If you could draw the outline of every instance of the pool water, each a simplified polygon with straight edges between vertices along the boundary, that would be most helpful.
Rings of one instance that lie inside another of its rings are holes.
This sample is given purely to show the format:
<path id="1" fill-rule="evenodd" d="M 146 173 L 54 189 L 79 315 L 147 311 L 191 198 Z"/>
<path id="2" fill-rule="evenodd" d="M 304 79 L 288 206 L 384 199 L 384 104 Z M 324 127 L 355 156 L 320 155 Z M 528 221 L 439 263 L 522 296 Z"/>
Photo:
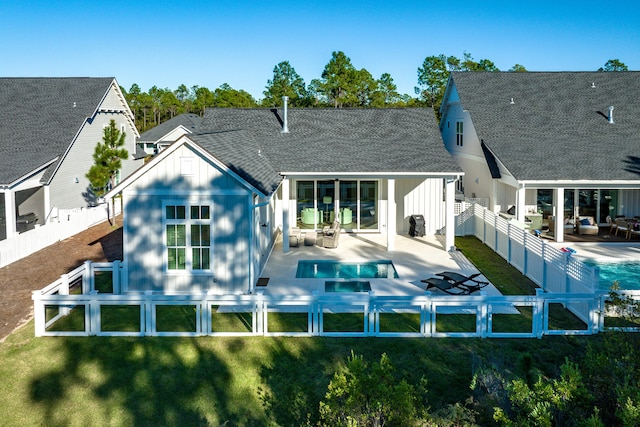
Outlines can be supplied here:
<path id="1" fill-rule="evenodd" d="M 367 292 L 371 291 L 370 282 L 366 281 L 356 281 L 353 280 L 349 281 L 325 281 L 325 292 Z"/>
<path id="2" fill-rule="evenodd" d="M 296 278 L 340 278 L 344 279 L 365 278 L 399 278 L 392 261 L 388 260 L 365 262 L 344 262 L 324 260 L 300 260 L 297 267 Z"/>
<path id="3" fill-rule="evenodd" d="M 640 290 L 640 262 L 599 262 L 591 260 L 588 260 L 584 263 L 590 266 L 595 266 L 599 268 L 599 287 L 603 290 L 609 290 L 614 281 L 618 281 L 620 289 L 629 290 Z"/>

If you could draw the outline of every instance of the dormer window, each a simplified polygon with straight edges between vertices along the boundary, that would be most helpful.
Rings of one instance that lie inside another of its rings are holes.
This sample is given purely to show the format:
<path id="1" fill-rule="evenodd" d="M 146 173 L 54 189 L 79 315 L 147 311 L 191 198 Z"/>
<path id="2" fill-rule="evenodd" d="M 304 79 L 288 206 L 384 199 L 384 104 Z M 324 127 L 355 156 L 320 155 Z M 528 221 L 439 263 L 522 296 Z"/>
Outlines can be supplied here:
<path id="1" fill-rule="evenodd" d="M 463 122 L 461 121 L 457 121 L 456 124 L 456 145 L 459 146 L 463 146 Z"/>

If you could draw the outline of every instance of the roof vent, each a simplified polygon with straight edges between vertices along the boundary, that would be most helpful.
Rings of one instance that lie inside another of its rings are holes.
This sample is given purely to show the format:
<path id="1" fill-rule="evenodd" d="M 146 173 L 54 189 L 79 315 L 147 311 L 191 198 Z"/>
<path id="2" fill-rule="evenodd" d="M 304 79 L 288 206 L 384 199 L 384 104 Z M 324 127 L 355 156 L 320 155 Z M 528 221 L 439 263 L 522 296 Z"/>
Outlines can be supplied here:
<path id="1" fill-rule="evenodd" d="M 608 120 L 610 124 L 614 124 L 613 115 L 614 106 L 609 106 L 608 109 Z"/>
<path id="2" fill-rule="evenodd" d="M 515 98 L 511 98 L 510 100 L 510 104 L 513 104 L 511 105 L 515 104 L 514 99 Z"/>
<path id="3" fill-rule="evenodd" d="M 591 84 L 591 88 L 596 88 L 595 82 L 592 82 Z"/>
<path id="4" fill-rule="evenodd" d="M 288 127 L 288 99 L 287 95 L 282 97 L 283 103 L 283 121 L 281 133 L 287 133 L 289 132 Z"/>
<path id="5" fill-rule="evenodd" d="M 73 108 L 77 107 L 76 106 L 76 102 L 73 103 Z"/>

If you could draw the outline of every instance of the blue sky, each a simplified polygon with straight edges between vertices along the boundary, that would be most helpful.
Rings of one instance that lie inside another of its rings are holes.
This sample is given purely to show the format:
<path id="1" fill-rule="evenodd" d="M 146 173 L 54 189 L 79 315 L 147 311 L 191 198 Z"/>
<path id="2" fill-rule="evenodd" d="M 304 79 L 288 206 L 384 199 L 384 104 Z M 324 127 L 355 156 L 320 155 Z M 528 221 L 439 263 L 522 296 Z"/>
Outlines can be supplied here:
<path id="1" fill-rule="evenodd" d="M 275 65 L 287 59 L 306 83 L 320 76 L 333 51 L 344 51 L 356 68 L 366 68 L 376 79 L 386 72 L 391 74 L 400 92 L 413 95 L 417 80 L 417 70 L 427 56 L 442 54 L 462 57 L 466 51 L 477 60 L 490 59 L 503 71 L 518 63 L 532 71 L 595 71 L 610 59 L 620 59 L 632 70 L 640 70 L 640 2 L 633 0 L 568 1 L 524 0 L 500 1 L 358 1 L 241 1 L 122 1 L 88 2 L 72 0 L 58 1 L 0 0 L 1 75 L 7 77 L 114 76 L 126 90 L 135 82 L 145 91 L 154 86 L 175 90 L 180 84 L 204 86 L 212 90 L 225 83 L 260 98 Z"/>

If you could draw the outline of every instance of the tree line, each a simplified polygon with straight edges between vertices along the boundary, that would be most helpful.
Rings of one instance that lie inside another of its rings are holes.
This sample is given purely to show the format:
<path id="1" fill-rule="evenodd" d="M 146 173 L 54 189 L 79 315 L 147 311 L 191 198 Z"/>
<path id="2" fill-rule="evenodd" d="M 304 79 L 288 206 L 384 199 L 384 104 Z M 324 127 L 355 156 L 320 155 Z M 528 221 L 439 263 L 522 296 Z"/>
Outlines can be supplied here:
<path id="1" fill-rule="evenodd" d="M 135 82 L 128 91 L 121 88 L 135 117 L 138 130 L 142 132 L 183 113 L 191 113 L 203 115 L 206 108 L 269 108 L 281 106 L 283 96 L 288 96 L 291 107 L 324 108 L 360 107 L 377 108 L 428 107 L 438 111 L 450 72 L 455 71 L 500 71 L 490 59 L 481 59 L 476 61 L 470 53 L 464 52 L 462 59 L 444 55 L 427 56 L 417 71 L 417 85 L 414 89 L 414 96 L 399 93 L 391 75 L 385 72 L 377 79 L 364 68 L 358 69 L 352 63 L 350 58 L 342 51 L 335 51 L 324 68 L 319 78 L 312 79 L 307 85 L 288 60 L 274 66 L 272 79 L 267 80 L 262 100 L 257 100 L 243 89 L 236 89 L 225 83 L 213 90 L 197 85 L 190 88 L 183 84 L 174 90 L 154 86 L 144 93 Z M 628 67 L 617 59 L 611 59 L 597 71 L 627 71 Z M 516 63 L 508 72 L 527 72 L 526 67 Z"/>

